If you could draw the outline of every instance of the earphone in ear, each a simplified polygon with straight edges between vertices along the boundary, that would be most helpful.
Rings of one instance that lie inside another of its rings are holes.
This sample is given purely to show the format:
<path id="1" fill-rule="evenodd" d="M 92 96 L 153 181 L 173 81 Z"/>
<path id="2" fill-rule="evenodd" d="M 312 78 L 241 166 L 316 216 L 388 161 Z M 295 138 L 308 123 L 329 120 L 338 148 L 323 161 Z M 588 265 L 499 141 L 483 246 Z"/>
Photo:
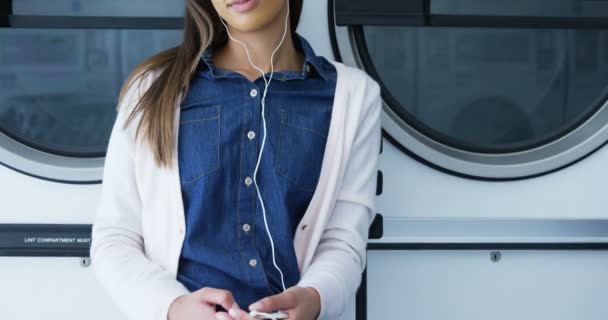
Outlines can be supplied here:
<path id="1" fill-rule="evenodd" d="M 261 101 L 261 111 L 263 127 L 263 135 L 260 153 L 258 157 L 253 176 L 254 184 L 256 188 L 257 195 L 261 205 L 265 227 L 271 246 L 273 262 L 274 266 L 280 274 L 283 291 L 287 290 L 286 289 L 283 272 L 277 264 L 276 260 L 274 243 L 268 224 L 264 202 L 262 198 L 260 190 L 258 186 L 256 177 L 263 152 L 267 135 L 265 113 L 265 100 L 268 88 L 274 72 L 273 58 L 275 53 L 281 46 L 286 36 L 288 25 L 288 19 L 290 10 L 289 5 L 289 0 L 287 0 L 287 12 L 284 24 L 284 32 L 281 41 L 273 51 L 270 59 L 271 61 L 271 73 L 269 79 L 266 79 L 264 71 L 253 63 L 246 45 L 242 42 L 232 37 L 224 20 L 220 16 L 220 20 L 226 29 L 228 36 L 234 41 L 240 44 L 244 49 L 248 58 L 250 65 L 260 72 L 265 82 L 265 86 Z"/>

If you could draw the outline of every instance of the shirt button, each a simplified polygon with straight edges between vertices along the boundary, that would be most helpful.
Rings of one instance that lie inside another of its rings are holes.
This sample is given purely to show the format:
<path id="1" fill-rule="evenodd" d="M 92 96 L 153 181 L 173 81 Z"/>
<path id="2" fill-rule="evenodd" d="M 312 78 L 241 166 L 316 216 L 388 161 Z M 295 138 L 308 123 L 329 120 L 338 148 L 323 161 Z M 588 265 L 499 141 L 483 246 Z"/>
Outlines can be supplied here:
<path id="1" fill-rule="evenodd" d="M 252 179 L 250 177 L 246 177 L 245 179 L 245 183 L 248 187 L 249 186 L 252 184 Z"/>
<path id="2" fill-rule="evenodd" d="M 249 224 L 244 224 L 243 226 L 243 230 L 246 232 L 250 231 L 250 227 L 251 228 Z"/>
<path id="3" fill-rule="evenodd" d="M 252 89 L 250 92 L 250 96 L 252 97 L 256 97 L 258 92 L 256 89 Z"/>
<path id="4" fill-rule="evenodd" d="M 306 72 L 310 72 L 310 65 L 306 64 L 306 68 L 305 66 Z"/>
<path id="5" fill-rule="evenodd" d="M 180 235 L 183 235 L 185 231 L 183 227 L 180 227 L 179 232 Z"/>
<path id="6" fill-rule="evenodd" d="M 249 139 L 250 140 L 254 139 L 255 137 L 255 133 L 253 131 L 249 131 L 247 134 L 247 136 Z"/>
<path id="7" fill-rule="evenodd" d="M 257 264 L 257 260 L 256 259 L 252 259 L 249 261 L 249 265 L 254 268 L 255 268 Z"/>

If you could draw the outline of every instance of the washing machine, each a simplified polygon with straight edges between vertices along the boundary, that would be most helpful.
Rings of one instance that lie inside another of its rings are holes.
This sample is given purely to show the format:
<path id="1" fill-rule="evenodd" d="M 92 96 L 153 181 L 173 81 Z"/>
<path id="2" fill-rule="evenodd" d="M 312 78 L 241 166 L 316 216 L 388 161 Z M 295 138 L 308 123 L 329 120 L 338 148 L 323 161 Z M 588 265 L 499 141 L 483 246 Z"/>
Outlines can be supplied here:
<path id="1" fill-rule="evenodd" d="M 0 3 L 0 165 L 0 306 L 0 319 L 121 319 L 121 315 L 98 285 L 89 266 L 88 254 L 91 227 L 99 194 L 105 153 L 112 125 L 115 119 L 117 99 L 121 85 L 131 70 L 146 57 L 178 44 L 181 39 L 183 9 L 170 1 L 148 0 L 133 0 L 117 2 L 68 0 L 49 1 L 39 0 L 13 0 Z"/>
<path id="2" fill-rule="evenodd" d="M 459 0 L 352 1 L 330 0 L 328 6 L 332 52 L 337 59 L 366 71 L 382 85 L 384 151 L 380 159 L 384 177 L 384 192 L 378 199 L 379 210 L 384 216 L 384 238 L 370 242 L 364 294 L 365 305 L 358 308 L 357 319 L 482 319 L 490 316 L 494 319 L 602 319 L 608 316 L 599 296 L 606 295 L 608 210 L 604 201 L 608 183 L 608 105 L 608 1 L 577 0 Z"/>

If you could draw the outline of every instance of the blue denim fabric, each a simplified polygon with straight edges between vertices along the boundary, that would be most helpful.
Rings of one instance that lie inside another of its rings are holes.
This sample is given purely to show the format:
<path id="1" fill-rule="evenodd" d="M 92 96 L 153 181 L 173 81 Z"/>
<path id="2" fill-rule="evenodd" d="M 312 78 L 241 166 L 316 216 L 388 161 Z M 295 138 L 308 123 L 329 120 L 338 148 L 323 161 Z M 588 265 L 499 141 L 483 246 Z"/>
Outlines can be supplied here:
<path id="1" fill-rule="evenodd" d="M 260 75 L 253 83 L 239 73 L 217 67 L 212 64 L 213 50 L 207 49 L 192 80 L 190 89 L 181 107 L 178 154 L 182 194 L 186 218 L 186 235 L 180 258 L 177 279 L 193 292 L 205 286 L 230 290 L 240 306 L 245 307 L 261 298 L 281 292 L 282 288 L 279 274 L 273 265 L 271 250 L 254 184 L 247 184 L 245 180 L 253 175 L 263 136 L 261 117 L 261 99 L 265 83 Z M 333 65 L 323 57 L 317 56 L 304 38 L 297 34 L 293 44 L 306 56 L 301 72 L 291 71 L 275 72 L 267 93 L 266 106 L 267 137 L 258 173 L 257 181 L 264 200 L 269 226 L 274 240 L 277 263 L 283 272 L 286 288 L 298 283 L 300 275 L 293 244 L 295 230 L 309 204 L 318 181 L 328 133 L 336 83 L 336 71 Z M 252 88 L 258 93 L 251 96 Z M 251 138 L 250 130 L 256 134 Z"/>

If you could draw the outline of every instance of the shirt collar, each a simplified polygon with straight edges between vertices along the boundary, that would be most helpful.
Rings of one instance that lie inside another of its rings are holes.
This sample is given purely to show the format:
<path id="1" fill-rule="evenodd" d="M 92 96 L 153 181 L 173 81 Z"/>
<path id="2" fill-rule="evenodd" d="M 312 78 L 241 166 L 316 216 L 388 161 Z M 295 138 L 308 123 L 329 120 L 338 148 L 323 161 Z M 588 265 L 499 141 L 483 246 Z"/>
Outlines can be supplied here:
<path id="1" fill-rule="evenodd" d="M 307 40 L 295 31 L 293 40 L 295 48 L 304 54 L 304 61 L 301 72 L 289 71 L 281 75 L 283 79 L 292 78 L 296 78 L 305 79 L 317 74 L 325 80 L 328 80 L 328 75 L 322 65 L 323 57 L 317 56 L 313 49 Z M 212 63 L 214 50 L 210 46 L 204 50 L 201 58 L 205 63 L 199 63 L 200 72 L 209 78 L 230 77 L 233 72 L 229 70 L 218 68 Z"/>
<path id="2" fill-rule="evenodd" d="M 294 33 L 296 36 L 294 42 L 295 47 L 303 52 L 305 58 L 304 63 L 302 70 L 303 73 L 306 74 L 306 66 L 310 65 L 312 69 L 324 79 L 327 80 L 328 78 L 326 71 L 323 67 L 322 60 L 323 62 L 323 57 L 317 56 L 312 47 L 306 39 L 296 32 Z"/>

